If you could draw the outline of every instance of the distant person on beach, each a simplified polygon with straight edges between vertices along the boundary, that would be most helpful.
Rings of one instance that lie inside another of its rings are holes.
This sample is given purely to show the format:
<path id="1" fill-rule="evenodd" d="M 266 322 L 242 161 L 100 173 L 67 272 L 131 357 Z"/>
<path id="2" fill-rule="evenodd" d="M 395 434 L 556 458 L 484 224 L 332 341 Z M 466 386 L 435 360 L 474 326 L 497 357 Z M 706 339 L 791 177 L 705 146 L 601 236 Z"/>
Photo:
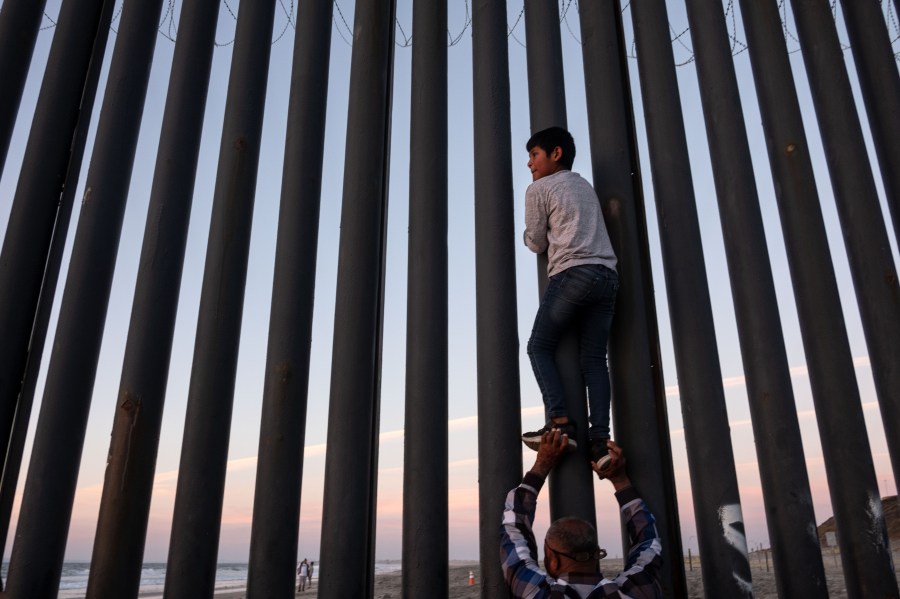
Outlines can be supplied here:
<path id="1" fill-rule="evenodd" d="M 306 591 L 306 586 L 309 575 L 309 566 L 308 562 L 305 557 L 298 565 L 297 569 L 298 581 L 298 592 Z"/>
<path id="2" fill-rule="evenodd" d="M 623 571 L 610 578 L 605 578 L 600 571 L 599 561 L 607 553 L 599 548 L 596 531 L 590 523 L 578 518 L 562 518 L 552 523 L 544 539 L 544 570 L 538 563 L 536 540 L 532 529 L 538 494 L 547 476 L 567 450 L 568 438 L 558 429 L 543 434 L 534 466 L 524 477 L 522 483 L 507 494 L 500 533 L 501 563 L 505 578 L 513 597 L 536 599 L 562 597 L 593 599 L 609 597 L 650 599 L 663 597 L 659 577 L 662 547 L 653 516 L 631 483 L 626 472 L 623 450 L 611 440 L 608 446 L 610 460 L 602 467 L 592 461 L 592 467 L 600 479 L 610 480 L 620 507 L 622 521 L 627 530 L 630 544 Z"/>
<path id="3" fill-rule="evenodd" d="M 607 454 L 607 442 L 610 437 L 610 386 L 607 362 L 607 342 L 611 326 L 619 283 L 616 268 L 617 260 L 609 237 L 598 197 L 590 183 L 571 170 L 575 156 L 575 143 L 570 133 L 559 127 L 552 127 L 535 133 L 526 144 L 533 181 L 526 190 L 524 243 L 534 253 L 547 253 L 549 282 L 541 300 L 527 346 L 527 351 L 544 403 L 546 423 L 542 428 L 523 434 L 522 441 L 536 451 L 544 432 L 558 428 L 569 437 L 569 450 L 576 449 L 575 423 L 569 416 L 571 398 L 566 398 L 556 361 L 556 349 L 561 339 L 570 331 L 577 334 L 579 341 L 579 364 L 588 399 L 590 455 L 598 464 Z"/>
<path id="4" fill-rule="evenodd" d="M 310 561 L 308 566 L 308 570 L 307 579 L 309 587 L 311 588 L 312 584 L 312 580 L 314 567 L 314 561 Z"/>

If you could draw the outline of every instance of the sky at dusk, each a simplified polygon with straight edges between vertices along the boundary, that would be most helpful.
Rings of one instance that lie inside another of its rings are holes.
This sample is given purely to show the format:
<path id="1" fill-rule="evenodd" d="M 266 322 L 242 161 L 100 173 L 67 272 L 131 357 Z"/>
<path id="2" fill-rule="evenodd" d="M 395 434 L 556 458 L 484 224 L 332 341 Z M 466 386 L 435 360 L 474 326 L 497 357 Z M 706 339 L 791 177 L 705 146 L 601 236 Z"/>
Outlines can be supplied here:
<path id="1" fill-rule="evenodd" d="M 476 559 L 478 553 L 477 398 L 476 397 L 474 181 L 473 181 L 472 44 L 468 0 L 449 0 L 449 449 L 450 559 Z M 220 561 L 243 561 L 248 557 L 294 33 L 291 20 L 297 14 L 294 0 L 278 0 L 250 253 L 220 542 Z M 90 560 L 181 1 L 174 2 L 174 14 L 164 7 L 121 239 L 65 558 Z M 381 560 L 401 557 L 412 0 L 398 0 L 384 332 L 376 555 Z M 326 128 L 313 338 L 298 556 L 318 559 L 325 456 L 354 0 L 336 0 Z M 212 200 L 238 0 L 221 5 L 144 561 L 165 561 L 177 478 Z M 668 1 L 676 60 L 748 546 L 769 545 L 727 267 L 683 0 Z M 739 15 L 729 13 L 729 26 L 736 38 L 735 59 L 817 520 L 820 522 L 832 515 L 804 354 L 750 64 Z M 881 495 L 896 494 L 864 338 L 814 112 L 789 7 L 785 9 L 789 49 L 810 145 Z M 684 546 L 698 549 L 636 60 L 628 60 L 638 131 L 664 376 Z M 523 229 L 524 190 L 531 181 L 524 144 L 530 135 L 522 0 L 510 0 L 508 6 L 511 113 L 517 244 Z M 5 231 L 61 0 L 49 0 L 0 186 L 0 235 Z M 573 170 L 591 180 L 577 2 L 561 0 L 563 55 L 569 126 L 579 147 Z M 524 245 L 516 245 L 519 351 L 523 430 L 539 426 L 544 421 L 541 398 L 524 348 L 539 301 L 534 256 Z M 612 556 L 620 554 L 618 512 L 608 484 L 595 482 L 601 543 Z M 889 218 L 864 110 L 860 112 L 885 218 Z M 102 96 L 98 95 L 77 197 L 81 198 Z M 48 364 L 44 359 L 25 457 L 28 461 Z M 844 52 L 858 106 L 862 106 L 850 51 Z M 27 468 L 23 466 L 11 527 L 15 528 Z M 101 79 L 101 95 L 116 36 L 111 34 Z M 539 536 L 548 525 L 546 501 L 539 503 Z M 624 12 L 627 46 L 633 55 L 630 10 Z M 51 343 L 62 289 L 62 277 L 51 322 L 47 348 Z M 523 468 L 529 468 L 534 454 L 523 448 Z M 839 6 L 836 16 L 843 43 L 847 43 Z M 70 245 L 77 222 L 77 207 L 70 224 Z M 68 264 L 69 249 L 65 255 L 61 278 Z M 498 523 L 503 498 L 497 498 Z M 897 241 L 891 237 L 896 262 Z M 5 552 L 10 555 L 13 533 Z"/>

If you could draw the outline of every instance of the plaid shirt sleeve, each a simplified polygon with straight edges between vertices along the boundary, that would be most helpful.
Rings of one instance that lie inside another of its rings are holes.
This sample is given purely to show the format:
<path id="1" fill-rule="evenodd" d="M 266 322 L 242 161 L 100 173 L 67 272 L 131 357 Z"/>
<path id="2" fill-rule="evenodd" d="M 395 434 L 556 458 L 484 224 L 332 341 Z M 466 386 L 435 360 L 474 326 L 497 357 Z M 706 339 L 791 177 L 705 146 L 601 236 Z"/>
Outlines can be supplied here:
<path id="1" fill-rule="evenodd" d="M 663 596 L 659 578 L 662 561 L 662 545 L 655 524 L 655 518 L 634 488 L 630 487 L 616 493 L 623 523 L 627 530 L 630 542 L 630 546 L 625 563 L 625 569 L 612 580 L 620 591 L 628 597 L 639 598 L 655 598 Z"/>
<path id="2" fill-rule="evenodd" d="M 537 495 L 544 482 L 543 478 L 529 471 L 519 486 L 511 490 L 507 495 L 500 532 L 500 554 L 502 570 L 513 597 L 530 599 L 550 597 L 552 581 L 538 565 L 536 543 L 532 527 L 536 506 Z"/>

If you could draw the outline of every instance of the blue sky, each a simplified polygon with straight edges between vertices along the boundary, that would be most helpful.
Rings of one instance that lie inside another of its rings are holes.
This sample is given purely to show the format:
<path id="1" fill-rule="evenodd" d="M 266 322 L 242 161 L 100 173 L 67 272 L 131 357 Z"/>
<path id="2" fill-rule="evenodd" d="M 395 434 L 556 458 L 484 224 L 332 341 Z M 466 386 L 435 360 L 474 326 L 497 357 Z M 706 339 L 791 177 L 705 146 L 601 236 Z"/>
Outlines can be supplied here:
<path id="1" fill-rule="evenodd" d="M 449 0 L 450 558 L 476 558 L 478 507 L 477 508 L 473 143 L 470 8 L 466 0 Z M 273 30 L 273 47 L 254 217 L 219 557 L 224 561 L 247 560 L 294 30 L 287 17 L 297 6 L 281 0 Z M 159 37 L 128 201 L 75 502 L 67 559 L 90 557 L 174 43 L 162 35 Z M 319 243 L 299 553 L 308 557 L 318 556 L 354 0 L 339 0 L 335 5 Z M 411 0 L 398 0 L 381 426 L 377 553 L 380 559 L 400 557 L 410 75 L 411 48 L 403 43 L 412 30 Z M 168 540 L 238 0 L 221 7 L 217 40 L 193 207 L 145 559 L 164 561 Z M 744 515 L 749 545 L 768 544 L 739 347 L 689 33 L 673 42 Z M 747 51 L 735 57 L 818 521 L 831 515 L 805 361 Z M 799 51 L 791 54 L 882 495 L 895 492 L 846 256 Z M 685 449 L 636 62 L 629 60 L 637 120 L 658 315 L 684 542 L 696 549 Z M 529 134 L 522 0 L 508 2 L 513 165 L 517 232 L 523 229 L 522 202 L 530 180 L 524 144 Z M 0 188 L 0 232 L 4 232 L 61 0 L 49 0 Z M 573 170 L 591 177 L 577 4 L 563 0 L 561 22 L 569 125 L 579 149 Z M 524 428 L 542 421 L 541 401 L 524 349 L 538 300 L 534 256 L 523 245 L 516 249 L 521 386 Z M 598 520 L 602 544 L 617 552 L 619 534 L 612 494 L 597 486 Z M 667 3 L 674 38 L 688 27 L 682 0 Z M 93 141 L 95 114 L 80 184 L 83 187 Z M 173 34 L 171 15 L 164 16 L 160 32 Z M 738 15 L 731 25 L 738 40 L 744 40 Z M 882 202 L 884 195 L 874 159 L 871 160 Z M 631 39 L 630 11 L 624 12 L 626 35 Z M 844 55 L 854 81 L 856 72 L 849 52 Z M 116 37 L 110 36 L 107 67 Z M 837 18 L 842 38 L 846 42 L 840 13 Z M 788 48 L 799 49 L 789 34 Z M 175 24 L 182 2 L 175 2 Z M 871 148 L 866 119 L 863 128 Z"/>

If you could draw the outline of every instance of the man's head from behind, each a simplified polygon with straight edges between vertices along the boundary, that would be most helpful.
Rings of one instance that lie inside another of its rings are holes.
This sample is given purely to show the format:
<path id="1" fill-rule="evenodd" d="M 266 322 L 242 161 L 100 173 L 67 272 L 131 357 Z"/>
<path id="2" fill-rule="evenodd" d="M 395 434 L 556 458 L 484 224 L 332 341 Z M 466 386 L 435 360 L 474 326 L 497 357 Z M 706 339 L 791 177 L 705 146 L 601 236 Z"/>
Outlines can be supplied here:
<path id="1" fill-rule="evenodd" d="M 558 578 L 560 574 L 569 572 L 596 573 L 598 568 L 598 561 L 601 556 L 601 551 L 598 546 L 596 530 L 590 523 L 579 518 L 568 517 L 559 519 L 552 523 L 546 534 L 544 546 L 545 555 L 544 564 L 547 573 L 553 577 Z"/>
<path id="2" fill-rule="evenodd" d="M 530 158 L 534 160 L 534 150 L 542 150 L 544 155 L 539 158 L 545 158 L 558 169 L 571 170 L 576 153 L 574 141 L 570 133 L 561 127 L 550 127 L 533 134 L 526 144 L 526 149 L 529 153 Z M 543 173 L 535 179 L 551 173 Z M 533 175 L 535 169 L 532 167 Z M 530 159 L 529 167 L 532 161 Z"/>

